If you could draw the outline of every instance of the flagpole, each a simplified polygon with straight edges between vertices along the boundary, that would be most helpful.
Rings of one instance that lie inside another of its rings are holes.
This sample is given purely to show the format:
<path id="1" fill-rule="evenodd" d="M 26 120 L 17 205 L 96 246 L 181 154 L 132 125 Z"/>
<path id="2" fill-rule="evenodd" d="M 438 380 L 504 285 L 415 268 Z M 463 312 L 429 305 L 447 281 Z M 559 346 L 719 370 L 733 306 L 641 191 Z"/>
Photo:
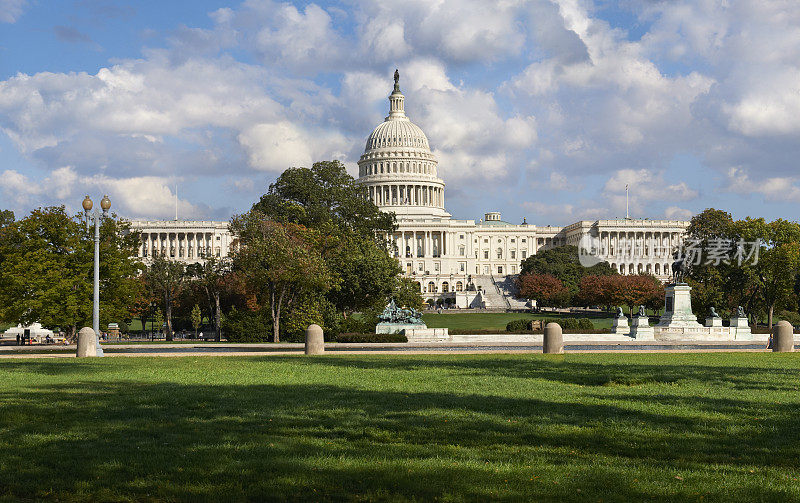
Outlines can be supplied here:
<path id="1" fill-rule="evenodd" d="M 629 219 L 629 205 L 628 188 L 628 184 L 626 184 L 626 219 Z"/>

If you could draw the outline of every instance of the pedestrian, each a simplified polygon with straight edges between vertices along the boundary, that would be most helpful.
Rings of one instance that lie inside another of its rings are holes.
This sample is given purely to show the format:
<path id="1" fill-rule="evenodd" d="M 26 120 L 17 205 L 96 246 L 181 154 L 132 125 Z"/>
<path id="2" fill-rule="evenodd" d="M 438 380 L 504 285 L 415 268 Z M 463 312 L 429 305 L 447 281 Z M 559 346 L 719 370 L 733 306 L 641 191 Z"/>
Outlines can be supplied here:
<path id="1" fill-rule="evenodd" d="M 16 342 L 19 347 L 20 344 L 20 336 L 19 332 L 16 336 Z"/>
<path id="2" fill-rule="evenodd" d="M 770 332 L 767 344 L 766 349 L 773 349 L 773 336 L 771 332 Z"/>

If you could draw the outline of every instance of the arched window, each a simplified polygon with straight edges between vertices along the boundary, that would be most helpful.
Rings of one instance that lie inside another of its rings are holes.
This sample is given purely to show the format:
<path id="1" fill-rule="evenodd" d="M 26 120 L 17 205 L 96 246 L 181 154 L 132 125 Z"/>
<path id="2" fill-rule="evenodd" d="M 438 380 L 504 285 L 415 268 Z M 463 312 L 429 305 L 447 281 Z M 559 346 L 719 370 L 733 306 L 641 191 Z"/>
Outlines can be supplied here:
<path id="1" fill-rule="evenodd" d="M 437 291 L 436 288 L 435 283 L 431 281 L 431 282 L 428 283 L 428 293 L 434 293 Z"/>
<path id="2" fill-rule="evenodd" d="M 449 292 L 449 283 L 445 281 L 445 282 L 442 283 L 442 292 L 445 292 L 443 293 Z"/>
<path id="3" fill-rule="evenodd" d="M 497 257 L 498 259 L 502 259 L 502 248 L 497 248 Z"/>
<path id="4" fill-rule="evenodd" d="M 455 288 L 456 293 L 457 292 L 459 292 L 463 291 L 463 284 L 461 281 L 457 281 Z"/>

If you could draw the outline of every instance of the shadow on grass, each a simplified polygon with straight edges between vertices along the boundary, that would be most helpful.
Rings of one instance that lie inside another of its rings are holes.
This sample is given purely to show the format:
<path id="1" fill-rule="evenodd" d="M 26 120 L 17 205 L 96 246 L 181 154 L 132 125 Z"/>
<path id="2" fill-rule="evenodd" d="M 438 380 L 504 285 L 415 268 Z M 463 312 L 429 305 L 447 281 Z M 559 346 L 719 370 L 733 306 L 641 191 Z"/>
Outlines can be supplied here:
<path id="1" fill-rule="evenodd" d="M 522 398 L 465 392 L 453 378 L 453 391 L 383 391 L 325 384 L 222 385 L 113 382 L 42 386 L 30 391 L 0 392 L 0 499 L 261 500 L 513 500 L 563 501 L 576 499 L 630 501 L 648 499 L 665 501 L 714 500 L 785 500 L 800 497 L 794 482 L 775 483 L 797 473 L 800 423 L 795 416 L 796 404 L 776 403 L 767 408 L 744 399 L 589 393 L 586 400 L 548 395 Z M 369 359 L 339 357 L 302 360 L 309 368 L 340 365 L 355 368 L 411 369 L 422 368 L 543 379 L 569 384 L 591 382 L 598 364 L 555 365 L 548 361 L 526 362 L 518 367 L 506 359 L 475 360 Z M 705 375 L 699 368 L 663 369 L 625 365 L 609 374 L 656 375 L 667 382 L 689 372 L 693 379 L 719 378 L 725 367 L 715 367 Z M 47 374 L 74 373 L 73 366 L 44 362 L 34 368 Z M 754 379 L 755 371 L 738 368 L 742 379 Z"/>
<path id="2" fill-rule="evenodd" d="M 603 361 L 602 355 L 593 355 L 597 361 L 577 360 L 561 355 L 506 355 L 494 357 L 474 357 L 457 355 L 429 360 L 423 355 L 370 358 L 347 356 L 328 357 L 316 360 L 316 364 L 334 367 L 402 371 L 409 370 L 436 369 L 464 375 L 538 379 L 582 386 L 631 386 L 654 383 L 676 383 L 691 381 L 723 385 L 743 390 L 784 391 L 800 391 L 800 358 L 785 359 L 781 362 L 793 365 L 757 365 L 766 361 L 762 359 L 754 359 L 752 365 L 709 365 L 699 360 L 710 355 L 696 354 L 676 364 L 664 364 L 664 355 L 619 355 L 611 361 Z M 625 357 L 651 358 L 659 363 L 648 364 L 632 362 L 618 363 Z M 723 353 L 710 357 L 725 358 Z"/>

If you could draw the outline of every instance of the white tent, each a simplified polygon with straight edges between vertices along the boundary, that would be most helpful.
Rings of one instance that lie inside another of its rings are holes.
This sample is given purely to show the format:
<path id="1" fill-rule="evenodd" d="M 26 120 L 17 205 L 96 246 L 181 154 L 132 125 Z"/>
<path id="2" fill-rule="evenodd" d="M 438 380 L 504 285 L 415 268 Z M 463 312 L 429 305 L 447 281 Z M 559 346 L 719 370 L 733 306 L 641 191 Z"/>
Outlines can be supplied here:
<path id="1" fill-rule="evenodd" d="M 52 339 L 54 339 L 54 332 L 51 330 L 43 328 L 40 323 L 34 323 L 27 327 L 20 325 L 10 328 L 4 332 L 4 338 L 16 339 L 17 335 L 22 336 L 25 330 L 29 328 L 31 340 L 35 342 L 44 342 L 48 336 Z"/>

